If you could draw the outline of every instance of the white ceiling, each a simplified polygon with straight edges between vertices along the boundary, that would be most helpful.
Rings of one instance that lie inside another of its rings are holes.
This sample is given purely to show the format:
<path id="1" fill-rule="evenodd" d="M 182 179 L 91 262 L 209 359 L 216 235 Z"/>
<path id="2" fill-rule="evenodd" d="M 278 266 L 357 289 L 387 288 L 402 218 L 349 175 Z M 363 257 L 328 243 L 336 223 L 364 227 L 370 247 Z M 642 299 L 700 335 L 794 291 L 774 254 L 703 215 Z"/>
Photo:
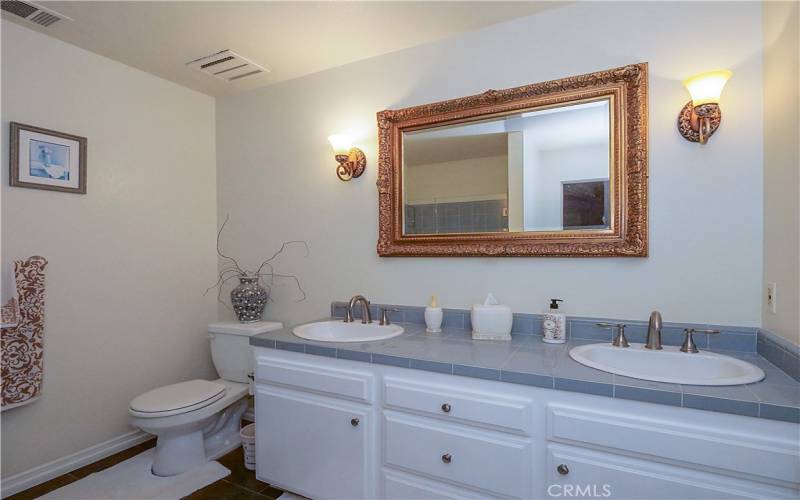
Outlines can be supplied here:
<path id="1" fill-rule="evenodd" d="M 42 1 L 37 3 L 72 18 L 43 28 L 4 12 L 3 17 L 46 34 L 193 89 L 215 96 L 234 93 L 298 77 L 345 64 L 444 38 L 560 5 L 555 2 L 370 2 L 162 1 Z M 184 63 L 228 48 L 269 69 L 268 73 L 228 83 L 186 67 Z"/>

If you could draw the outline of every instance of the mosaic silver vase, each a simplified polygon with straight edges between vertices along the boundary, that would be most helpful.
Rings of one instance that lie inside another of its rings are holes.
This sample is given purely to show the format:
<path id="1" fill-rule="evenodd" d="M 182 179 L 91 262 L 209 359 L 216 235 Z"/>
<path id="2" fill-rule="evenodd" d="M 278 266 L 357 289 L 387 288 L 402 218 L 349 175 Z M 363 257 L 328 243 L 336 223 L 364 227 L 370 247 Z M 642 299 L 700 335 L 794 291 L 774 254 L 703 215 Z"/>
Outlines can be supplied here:
<path id="1" fill-rule="evenodd" d="M 258 277 L 239 277 L 240 283 L 231 292 L 231 303 L 239 321 L 245 323 L 260 321 L 264 309 L 268 300 L 268 293 L 266 289 L 260 285 Z"/>

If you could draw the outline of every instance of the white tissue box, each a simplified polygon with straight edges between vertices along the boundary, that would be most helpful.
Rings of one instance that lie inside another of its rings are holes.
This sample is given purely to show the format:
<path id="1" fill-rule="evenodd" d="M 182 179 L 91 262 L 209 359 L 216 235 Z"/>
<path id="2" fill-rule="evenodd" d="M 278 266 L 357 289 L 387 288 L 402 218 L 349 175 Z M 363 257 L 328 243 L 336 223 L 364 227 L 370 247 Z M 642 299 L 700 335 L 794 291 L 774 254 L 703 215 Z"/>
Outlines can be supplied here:
<path id="1" fill-rule="evenodd" d="M 495 304 L 474 304 L 471 312 L 472 332 L 472 338 L 476 340 L 511 340 L 511 332 L 513 321 L 513 316 L 510 306 Z"/>

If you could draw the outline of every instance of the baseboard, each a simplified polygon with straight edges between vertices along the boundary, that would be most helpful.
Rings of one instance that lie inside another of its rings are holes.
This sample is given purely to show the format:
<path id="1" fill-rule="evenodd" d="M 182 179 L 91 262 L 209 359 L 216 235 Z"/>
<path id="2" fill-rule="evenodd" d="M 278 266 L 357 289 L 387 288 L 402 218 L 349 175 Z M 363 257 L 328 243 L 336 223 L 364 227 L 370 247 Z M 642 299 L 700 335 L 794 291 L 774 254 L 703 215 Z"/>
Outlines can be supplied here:
<path id="1" fill-rule="evenodd" d="M 18 474 L 0 479 L 0 497 L 4 498 L 37 485 L 86 465 L 93 463 L 106 457 L 137 445 L 153 437 L 138 429 L 101 443 Z"/>

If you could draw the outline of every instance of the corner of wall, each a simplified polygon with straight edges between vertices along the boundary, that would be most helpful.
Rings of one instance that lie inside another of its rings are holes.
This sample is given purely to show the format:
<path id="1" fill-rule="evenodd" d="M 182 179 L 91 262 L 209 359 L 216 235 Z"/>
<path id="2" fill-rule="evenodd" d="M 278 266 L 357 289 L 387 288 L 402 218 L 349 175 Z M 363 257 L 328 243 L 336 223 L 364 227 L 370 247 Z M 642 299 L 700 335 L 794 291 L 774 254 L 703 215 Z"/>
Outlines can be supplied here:
<path id="1" fill-rule="evenodd" d="M 800 135 L 800 99 L 798 95 L 800 67 L 800 36 L 799 31 L 800 5 L 796 2 L 763 2 L 763 86 L 764 120 L 769 120 L 769 126 L 764 126 L 763 149 L 764 179 L 764 225 L 762 326 L 796 345 L 800 345 L 800 203 L 800 152 L 797 146 L 797 139 Z M 767 283 L 775 283 L 777 287 L 775 314 L 767 306 L 766 291 Z"/>

